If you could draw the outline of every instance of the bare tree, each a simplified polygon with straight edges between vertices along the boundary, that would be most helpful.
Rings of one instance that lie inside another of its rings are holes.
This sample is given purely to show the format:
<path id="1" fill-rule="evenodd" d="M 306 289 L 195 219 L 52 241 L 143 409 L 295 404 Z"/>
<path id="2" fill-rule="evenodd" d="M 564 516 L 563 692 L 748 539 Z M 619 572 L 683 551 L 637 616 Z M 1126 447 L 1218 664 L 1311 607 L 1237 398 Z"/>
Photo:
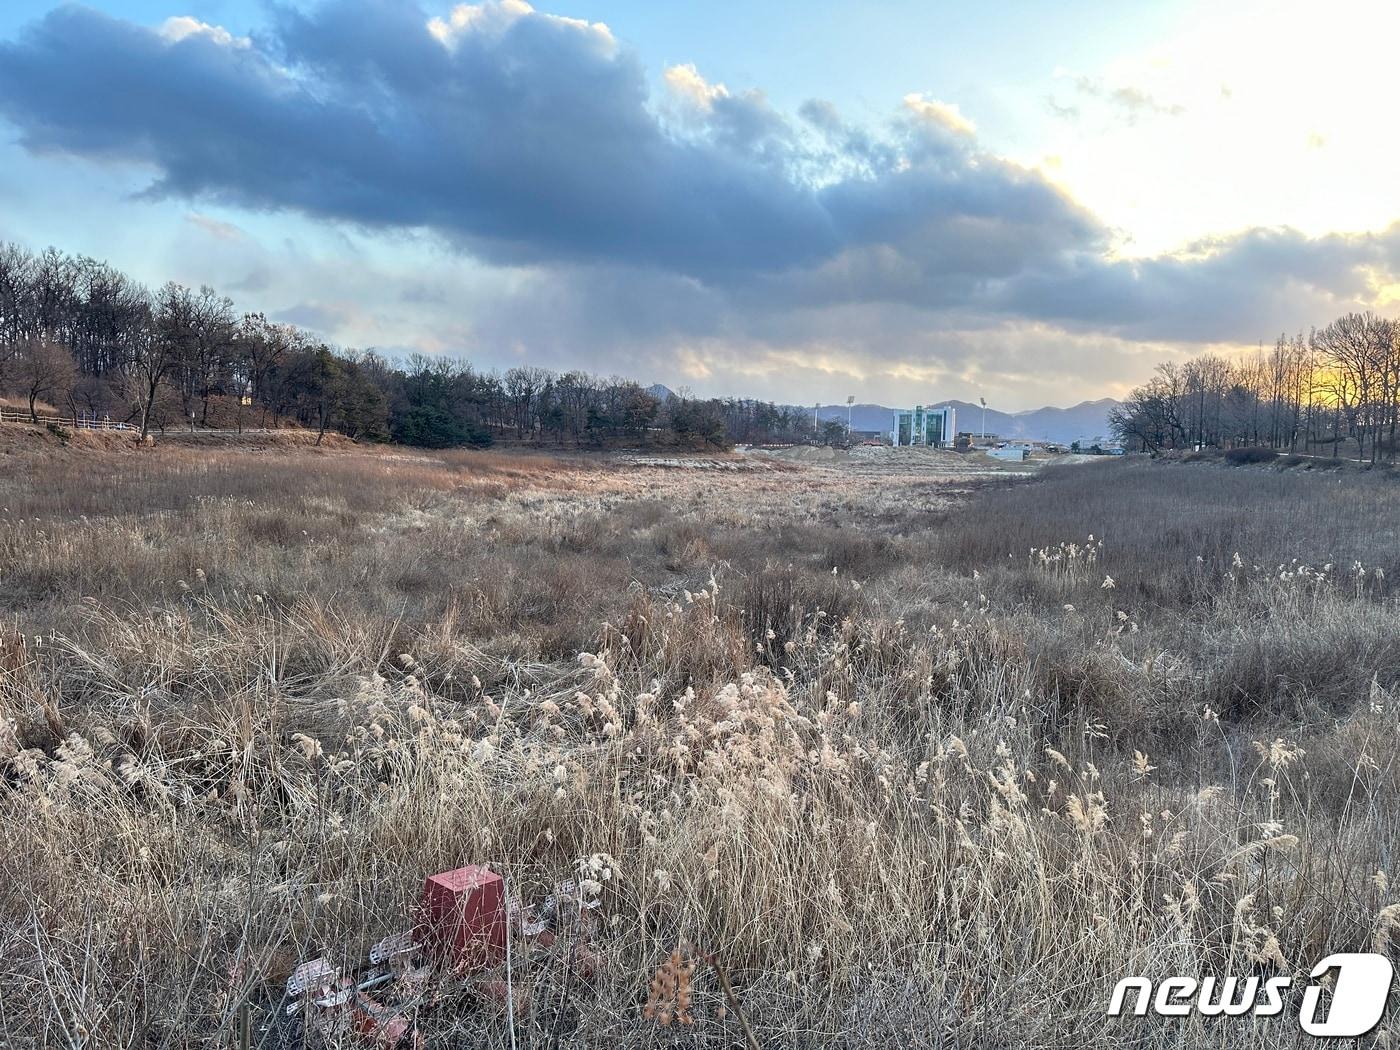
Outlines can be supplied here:
<path id="1" fill-rule="evenodd" d="M 1393 322 L 1367 312 L 1345 314 L 1316 333 L 1315 344 L 1336 374 L 1333 381 L 1338 393 L 1338 408 L 1347 412 L 1350 425 L 1357 437 L 1357 458 L 1359 462 L 1365 459 L 1369 437 L 1372 464 L 1378 460 L 1381 428 L 1386 421 L 1394 401 L 1390 377 L 1395 369 L 1391 360 L 1395 343 Z"/>
<path id="2" fill-rule="evenodd" d="M 241 430 L 244 398 L 262 405 L 262 424 L 266 426 L 266 410 L 271 400 L 268 387 L 270 378 L 287 357 L 295 342 L 295 333 L 285 326 L 272 323 L 261 313 L 244 315 L 236 330 L 233 356 L 233 385 L 239 397 L 238 421 Z"/>
<path id="3" fill-rule="evenodd" d="M 546 370 L 532 367 L 515 367 L 506 372 L 503 385 L 505 394 L 512 411 L 513 420 L 518 436 L 523 439 L 533 431 L 540 397 L 552 379 L 552 374 Z"/>
<path id="4" fill-rule="evenodd" d="M 189 297 L 188 290 L 172 282 L 164 286 L 158 294 L 152 321 L 136 334 L 131 347 L 131 369 L 138 378 L 141 407 L 140 439 L 144 441 L 149 435 L 153 409 L 163 382 L 179 360 L 186 339 Z"/>
<path id="5" fill-rule="evenodd" d="M 32 257 L 15 244 L 0 245 L 0 382 L 6 365 L 13 359 L 25 337 L 32 334 L 28 329 L 31 312 L 30 298 L 34 266 Z"/>
<path id="6" fill-rule="evenodd" d="M 17 386 L 27 401 L 31 422 L 38 423 L 37 404 L 40 399 L 57 399 L 66 397 L 76 377 L 76 370 L 70 350 L 45 336 L 30 338 L 21 346 L 15 368 Z"/>

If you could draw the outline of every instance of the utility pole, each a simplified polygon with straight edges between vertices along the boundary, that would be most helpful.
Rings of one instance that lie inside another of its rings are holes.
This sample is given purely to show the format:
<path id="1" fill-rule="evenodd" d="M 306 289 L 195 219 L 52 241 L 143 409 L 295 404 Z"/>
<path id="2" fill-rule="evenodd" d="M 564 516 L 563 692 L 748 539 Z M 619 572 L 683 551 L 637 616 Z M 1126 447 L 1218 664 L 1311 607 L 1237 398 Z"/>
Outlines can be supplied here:
<path id="1" fill-rule="evenodd" d="M 982 417 L 981 436 L 985 441 L 986 437 L 986 401 L 984 397 L 980 397 L 979 399 L 982 409 Z"/>
<path id="2" fill-rule="evenodd" d="M 814 432 L 819 430 L 819 425 L 818 414 L 820 406 L 820 402 L 814 404 Z"/>
<path id="3" fill-rule="evenodd" d="M 849 441 L 852 428 L 852 409 L 855 399 L 854 395 L 850 395 L 847 399 L 848 414 L 847 437 Z"/>

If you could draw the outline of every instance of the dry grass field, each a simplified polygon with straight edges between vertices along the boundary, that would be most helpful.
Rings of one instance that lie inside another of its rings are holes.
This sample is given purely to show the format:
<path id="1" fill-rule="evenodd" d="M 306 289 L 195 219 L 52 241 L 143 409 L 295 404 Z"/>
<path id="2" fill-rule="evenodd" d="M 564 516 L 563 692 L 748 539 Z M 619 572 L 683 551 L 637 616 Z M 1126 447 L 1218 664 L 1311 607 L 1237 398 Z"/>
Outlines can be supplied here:
<path id="1" fill-rule="evenodd" d="M 1090 462 L 1020 478 L 950 455 L 797 462 L 761 457 L 684 461 L 314 449 L 175 448 L 127 452 L 50 447 L 0 458 L 0 1044 L 16 1046 L 232 1047 L 247 1003 L 254 1046 L 357 1045 L 275 1020 L 290 967 L 317 954 L 353 965 L 376 939 L 405 927 L 427 872 L 488 861 L 527 899 L 572 876 L 598 901 L 600 973 L 575 981 L 554 953 L 515 960 L 528 1005 L 513 1024 L 460 981 L 416 1010 L 426 1047 L 744 1046 L 741 1015 L 762 1047 L 1277 1046 L 1303 1042 L 1295 1020 L 1105 1018 L 1109 991 L 1126 974 L 1302 974 L 1328 952 L 1387 946 L 1397 915 L 1400 761 L 1400 486 L 1383 476 L 1201 464 Z M 728 1009 L 713 966 L 694 970 L 692 1025 L 643 1018 L 652 973 L 680 945 L 721 962 L 742 1010 Z"/>

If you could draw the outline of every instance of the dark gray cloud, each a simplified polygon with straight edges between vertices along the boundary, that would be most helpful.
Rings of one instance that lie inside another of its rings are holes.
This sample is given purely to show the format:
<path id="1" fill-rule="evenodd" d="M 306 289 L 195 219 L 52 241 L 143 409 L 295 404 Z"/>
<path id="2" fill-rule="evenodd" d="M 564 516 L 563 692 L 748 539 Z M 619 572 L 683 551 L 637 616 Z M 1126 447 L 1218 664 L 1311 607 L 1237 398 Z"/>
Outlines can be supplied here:
<path id="1" fill-rule="evenodd" d="M 702 273 L 807 264 L 837 248 L 836 232 L 814 193 L 736 148 L 762 133 L 733 115 L 733 130 L 722 143 L 691 142 L 667 136 L 647 106 L 647 82 L 638 60 L 597 29 L 531 13 L 485 29 L 464 28 L 446 46 L 429 31 L 427 13 L 400 0 L 333 0 L 306 14 L 284 13 L 270 37 L 240 48 L 196 32 L 177 40 L 78 6 L 61 7 L 0 48 L 0 111 L 19 128 L 27 148 L 149 163 L 161 172 L 150 193 L 163 196 L 207 197 L 252 207 L 289 209 L 363 224 L 431 227 L 483 257 L 515 261 L 602 257 Z"/>
<path id="2" fill-rule="evenodd" d="M 514 262 L 598 260 L 652 266 L 713 281 L 822 265 L 853 246 L 889 246 L 926 270 L 957 256 L 956 270 L 995 275 L 1048 245 L 1091 248 L 1102 234 L 1092 217 L 1030 172 L 979 163 L 968 143 L 946 141 L 945 129 L 913 117 L 897 130 L 898 148 L 879 149 L 826 112 L 824 153 L 801 144 L 793 127 L 756 92 L 716 97 L 698 134 L 673 134 L 657 118 L 641 62 L 600 27 L 507 7 L 484 7 L 478 16 L 431 31 L 427 12 L 403 0 L 330 0 L 306 12 L 282 11 L 265 37 L 241 44 L 196 31 L 177 39 L 77 6 L 58 8 L 0 49 L 0 109 L 32 149 L 148 163 L 159 171 L 151 195 L 212 199 L 258 208 L 283 208 L 365 224 L 432 228 L 482 258 Z M 845 160 L 861 173 L 825 185 L 812 177 L 812 165 Z M 953 250 L 973 226 L 992 244 L 979 254 Z"/>
<path id="3" fill-rule="evenodd" d="M 1110 264 L 1085 256 L 1066 259 L 1054 267 L 1027 271 L 997 286 L 989 298 L 989 308 L 1074 326 L 1103 328 L 1129 337 L 1190 342 L 1251 342 L 1324 320 L 1340 312 L 1369 307 L 1376 273 L 1395 272 L 1400 250 L 1399 222 L 1380 234 L 1333 234 L 1312 239 L 1293 229 L 1253 229 L 1188 245 L 1182 253 Z"/>

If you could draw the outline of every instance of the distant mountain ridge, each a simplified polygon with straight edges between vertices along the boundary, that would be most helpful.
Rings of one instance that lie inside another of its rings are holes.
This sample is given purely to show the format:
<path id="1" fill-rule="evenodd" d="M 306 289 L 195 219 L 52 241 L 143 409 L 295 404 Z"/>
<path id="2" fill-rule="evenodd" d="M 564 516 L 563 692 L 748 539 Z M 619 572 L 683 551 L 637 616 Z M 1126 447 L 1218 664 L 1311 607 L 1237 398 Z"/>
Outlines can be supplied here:
<path id="1" fill-rule="evenodd" d="M 1110 436 L 1107 416 L 1122 403 L 1111 398 L 1082 402 L 1066 408 L 1051 406 L 1011 413 L 987 407 L 985 421 L 986 433 L 1000 438 L 1047 441 L 1068 444 L 1076 441 L 1089 442 Z M 850 420 L 853 430 L 889 432 L 895 408 L 878 404 L 864 403 L 851 406 Z M 979 405 L 957 400 L 946 400 L 926 404 L 931 408 L 950 406 L 957 410 L 957 430 L 980 435 L 983 427 L 983 408 Z M 817 411 L 818 419 L 846 421 L 847 405 L 822 405 Z M 665 385 L 655 384 L 647 391 L 663 401 L 675 395 Z"/>
<path id="2" fill-rule="evenodd" d="M 989 406 L 984 413 L 980 405 L 954 399 L 930 403 L 925 407 L 936 408 L 951 406 L 956 410 L 958 431 L 979 435 L 984 432 L 1005 439 L 1040 440 L 1067 444 L 1076 441 L 1086 442 L 1109 436 L 1108 415 L 1120 403 L 1111 397 L 1082 403 L 1065 408 L 1052 406 L 1012 413 L 997 410 Z M 889 431 L 894 409 L 883 405 L 867 404 L 852 406 L 851 420 L 853 429 Z M 819 411 L 819 418 L 845 420 L 845 406 L 824 406 Z"/>

